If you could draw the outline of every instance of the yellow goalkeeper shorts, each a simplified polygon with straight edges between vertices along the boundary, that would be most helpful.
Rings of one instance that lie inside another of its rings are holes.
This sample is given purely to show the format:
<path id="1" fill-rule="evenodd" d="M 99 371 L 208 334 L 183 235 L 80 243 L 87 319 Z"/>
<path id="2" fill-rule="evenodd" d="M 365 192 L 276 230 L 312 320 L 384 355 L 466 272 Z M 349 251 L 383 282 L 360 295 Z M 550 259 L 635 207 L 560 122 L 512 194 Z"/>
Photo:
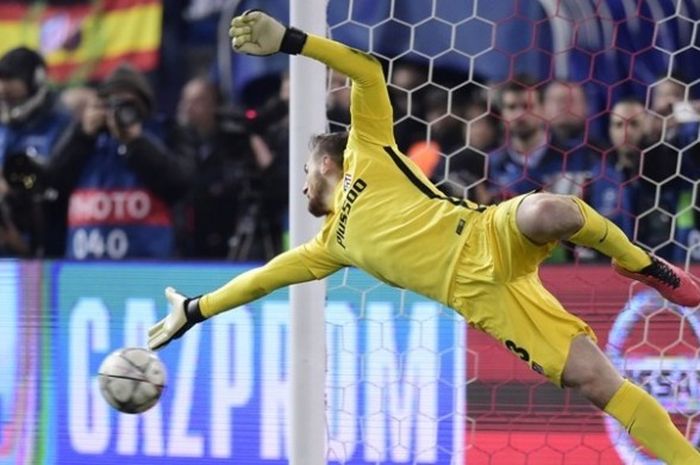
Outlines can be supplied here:
<path id="1" fill-rule="evenodd" d="M 544 375 L 557 385 L 561 386 L 561 378 L 572 340 L 579 335 L 586 334 L 595 340 L 595 335 L 591 328 L 579 318 L 566 311 L 559 301 L 543 287 L 538 274 L 538 266 L 550 254 L 557 242 L 537 246 L 519 231 L 515 220 L 517 208 L 528 193 L 487 209 L 480 215 L 475 215 L 468 228 L 465 247 L 461 253 L 456 270 L 451 302 L 453 307 L 464 316 L 470 325 L 485 332 L 494 337 L 537 372 Z"/>

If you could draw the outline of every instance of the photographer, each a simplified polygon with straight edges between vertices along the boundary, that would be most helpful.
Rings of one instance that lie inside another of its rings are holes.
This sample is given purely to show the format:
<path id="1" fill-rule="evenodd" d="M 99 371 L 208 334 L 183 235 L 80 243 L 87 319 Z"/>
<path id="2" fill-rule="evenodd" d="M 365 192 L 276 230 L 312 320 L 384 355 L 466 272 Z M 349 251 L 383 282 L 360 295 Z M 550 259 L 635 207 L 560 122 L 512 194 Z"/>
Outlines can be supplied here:
<path id="1" fill-rule="evenodd" d="M 48 87 L 45 61 L 38 53 L 25 47 L 11 49 L 0 60 L 0 165 L 2 172 L 0 179 L 0 256 L 61 256 L 64 248 L 65 232 L 65 202 L 46 189 L 43 183 L 42 168 L 46 163 L 54 145 L 60 135 L 70 123 L 70 115 L 58 105 L 56 96 Z"/>
<path id="2" fill-rule="evenodd" d="M 195 77 L 184 85 L 177 109 L 177 118 L 170 131 L 168 142 L 172 149 L 182 155 L 195 166 L 197 175 L 185 200 L 178 210 L 178 246 L 183 256 L 195 258 L 221 259 L 226 257 L 237 220 L 254 196 L 252 189 L 255 177 L 254 159 L 251 152 L 247 122 L 243 116 L 237 113 L 222 111 L 222 102 L 216 86 L 205 77 Z"/>
<path id="3" fill-rule="evenodd" d="M 285 238 L 288 221 L 289 189 L 288 179 L 289 167 L 289 75 L 285 72 L 281 77 L 279 91 L 274 95 L 248 119 L 248 129 L 250 133 L 250 144 L 253 151 L 256 176 L 254 180 L 254 192 L 256 196 L 248 203 L 246 211 L 239 219 L 229 252 L 229 258 L 236 260 L 268 260 L 286 249 Z"/>
<path id="4" fill-rule="evenodd" d="M 167 258 L 172 255 L 174 243 L 173 224 L 171 205 L 187 191 L 189 181 L 187 164 L 168 151 L 156 137 L 144 129 L 153 108 L 153 96 L 151 88 L 143 75 L 130 66 L 122 65 L 106 78 L 98 90 L 98 95 L 89 102 L 81 120 L 64 134 L 48 167 L 51 186 L 69 197 L 67 258 L 79 259 Z"/>
<path id="5" fill-rule="evenodd" d="M 179 246 L 185 256 L 197 258 L 226 258 L 236 261 L 253 261 L 267 259 L 282 251 L 282 240 L 286 223 L 288 162 L 288 80 L 283 78 L 279 94 L 275 96 L 260 109 L 244 111 L 237 107 L 224 105 L 215 85 L 205 77 L 195 77 L 184 85 L 178 105 L 177 120 L 173 126 L 168 141 L 173 150 L 183 155 L 195 165 L 197 174 L 179 217 Z"/>

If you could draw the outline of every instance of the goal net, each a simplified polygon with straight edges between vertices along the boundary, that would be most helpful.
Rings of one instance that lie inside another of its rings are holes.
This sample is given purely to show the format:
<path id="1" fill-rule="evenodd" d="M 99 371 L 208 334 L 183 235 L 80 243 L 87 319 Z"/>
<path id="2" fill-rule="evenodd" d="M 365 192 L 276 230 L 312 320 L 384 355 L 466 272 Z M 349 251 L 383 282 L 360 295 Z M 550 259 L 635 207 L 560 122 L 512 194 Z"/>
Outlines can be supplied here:
<path id="1" fill-rule="evenodd" d="M 647 250 L 700 274 L 700 211 L 698 199 L 700 84 L 700 6 L 694 0 L 510 0 L 495 2 L 476 0 L 365 1 L 330 0 L 328 4 L 328 36 L 375 54 L 383 62 L 394 108 L 397 143 L 402 152 L 413 159 L 446 194 L 488 204 L 536 189 L 580 196 L 617 224 Z M 327 410 L 328 460 L 335 463 L 554 464 L 659 464 L 583 398 L 552 385 L 495 341 L 465 325 L 455 313 L 379 283 L 351 269 L 333 278 L 329 285 Z M 683 433 L 695 443 L 700 443 L 698 419 L 700 320 L 698 310 L 671 306 L 652 292 L 615 275 L 603 256 L 563 243 L 542 268 L 542 280 L 570 311 L 585 319 L 597 333 L 599 344 L 623 373 L 659 399 Z M 349 84 L 344 75 L 328 74 L 328 111 L 331 130 L 343 130 L 349 125 Z"/>

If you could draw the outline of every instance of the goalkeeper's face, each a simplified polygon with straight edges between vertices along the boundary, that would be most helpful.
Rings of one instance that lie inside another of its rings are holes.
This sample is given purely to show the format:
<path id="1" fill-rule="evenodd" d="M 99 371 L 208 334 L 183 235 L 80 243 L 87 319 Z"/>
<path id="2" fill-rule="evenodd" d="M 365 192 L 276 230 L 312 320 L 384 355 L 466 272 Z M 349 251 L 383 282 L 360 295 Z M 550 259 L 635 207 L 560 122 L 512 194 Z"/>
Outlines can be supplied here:
<path id="1" fill-rule="evenodd" d="M 311 214 L 317 217 L 327 216 L 331 212 L 331 197 L 333 189 L 329 181 L 324 174 L 325 169 L 324 166 L 328 161 L 322 156 L 312 153 L 304 167 L 306 175 L 306 181 L 303 192 L 308 200 L 308 209 Z"/>

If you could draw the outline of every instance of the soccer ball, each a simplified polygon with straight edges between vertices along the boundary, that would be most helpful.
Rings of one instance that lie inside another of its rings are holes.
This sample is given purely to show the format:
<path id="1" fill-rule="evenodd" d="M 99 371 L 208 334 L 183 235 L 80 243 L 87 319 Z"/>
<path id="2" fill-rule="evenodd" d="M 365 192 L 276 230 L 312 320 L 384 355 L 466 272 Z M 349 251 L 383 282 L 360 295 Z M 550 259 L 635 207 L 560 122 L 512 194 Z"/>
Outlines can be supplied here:
<path id="1" fill-rule="evenodd" d="M 106 357 L 99 368 L 99 385 L 102 396 L 113 407 L 123 413 L 142 413 L 154 406 L 159 399 L 165 387 L 166 377 L 165 367 L 155 353 L 143 348 L 123 348 L 113 352 Z"/>

